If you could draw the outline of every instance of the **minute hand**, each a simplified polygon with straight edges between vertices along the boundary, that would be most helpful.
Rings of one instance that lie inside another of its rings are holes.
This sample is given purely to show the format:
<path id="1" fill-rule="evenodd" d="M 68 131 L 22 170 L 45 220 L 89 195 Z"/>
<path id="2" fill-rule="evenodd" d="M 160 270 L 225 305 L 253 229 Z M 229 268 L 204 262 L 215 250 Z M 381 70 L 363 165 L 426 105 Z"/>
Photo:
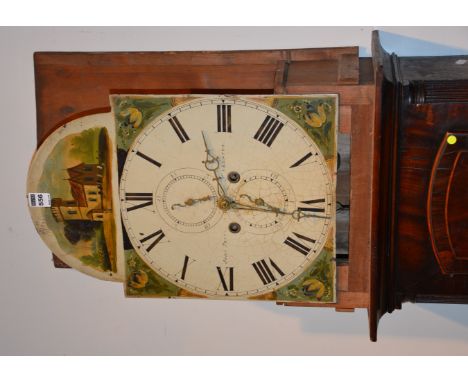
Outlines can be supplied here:
<path id="1" fill-rule="evenodd" d="M 248 205 L 234 201 L 230 200 L 232 201 L 229 201 L 229 208 L 234 209 L 243 210 L 247 210 L 264 212 L 275 213 L 279 213 L 279 210 L 275 209 L 267 208 L 269 207 L 254 206 Z"/>
<path id="2" fill-rule="evenodd" d="M 297 209 L 293 211 L 287 211 L 277 208 L 265 203 L 263 207 L 259 206 L 252 206 L 243 204 L 235 201 L 231 201 L 229 207 L 232 209 L 247 210 L 272 213 L 292 216 L 295 219 L 299 221 L 302 218 L 312 217 L 315 218 L 328 219 L 331 217 L 312 214 L 307 214 Z"/>

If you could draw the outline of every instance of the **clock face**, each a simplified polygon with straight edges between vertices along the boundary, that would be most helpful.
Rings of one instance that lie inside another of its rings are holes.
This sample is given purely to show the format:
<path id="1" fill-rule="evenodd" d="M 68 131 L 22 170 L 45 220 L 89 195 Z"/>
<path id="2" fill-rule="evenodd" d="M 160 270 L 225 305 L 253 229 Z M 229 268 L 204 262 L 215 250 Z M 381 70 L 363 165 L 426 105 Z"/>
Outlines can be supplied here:
<path id="1" fill-rule="evenodd" d="M 304 129 L 278 111 L 263 104 L 238 97 L 219 97 L 202 98 L 182 104 L 151 121 L 136 139 L 128 152 L 120 183 L 120 198 L 123 223 L 133 247 L 149 267 L 173 284 L 197 294 L 213 297 L 246 297 L 264 294 L 283 286 L 305 271 L 320 252 L 325 243 L 334 220 L 334 187 L 332 177 L 323 155 Z"/>

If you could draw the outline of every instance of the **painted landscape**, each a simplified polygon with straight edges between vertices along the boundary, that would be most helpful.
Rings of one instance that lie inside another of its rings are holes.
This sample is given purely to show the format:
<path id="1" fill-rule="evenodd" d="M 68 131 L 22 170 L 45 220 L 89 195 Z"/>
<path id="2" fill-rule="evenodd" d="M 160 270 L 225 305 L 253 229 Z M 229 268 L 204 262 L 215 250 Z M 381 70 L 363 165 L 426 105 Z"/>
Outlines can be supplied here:
<path id="1" fill-rule="evenodd" d="M 39 187 L 44 190 L 49 190 L 52 198 L 50 209 L 44 209 L 45 220 L 56 236 L 57 241 L 65 253 L 71 254 L 80 260 L 83 266 L 87 266 L 99 271 L 111 274 L 117 271 L 117 260 L 115 238 L 115 226 L 113 212 L 111 189 L 111 146 L 107 129 L 103 127 L 94 127 L 66 137 L 57 144 L 47 159 L 44 167 L 44 171 L 40 179 Z"/>

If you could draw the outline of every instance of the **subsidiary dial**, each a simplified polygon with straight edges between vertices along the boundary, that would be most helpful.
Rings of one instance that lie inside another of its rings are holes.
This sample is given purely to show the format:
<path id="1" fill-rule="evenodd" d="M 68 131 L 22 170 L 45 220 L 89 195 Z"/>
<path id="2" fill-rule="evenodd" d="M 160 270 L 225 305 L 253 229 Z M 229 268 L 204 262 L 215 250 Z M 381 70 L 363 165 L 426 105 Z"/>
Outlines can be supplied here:
<path id="1" fill-rule="evenodd" d="M 267 170 L 251 170 L 241 175 L 235 198 L 240 207 L 245 206 L 245 210 L 237 209 L 236 213 L 243 224 L 249 232 L 257 234 L 270 234 L 284 228 L 292 218 L 292 216 L 274 212 L 277 210 L 282 211 L 293 210 L 295 205 L 295 198 L 294 193 L 291 187 L 284 177 L 277 173 Z"/>
<path id="2" fill-rule="evenodd" d="M 162 179 L 156 191 L 156 207 L 160 215 L 168 225 L 181 232 L 193 233 L 206 231 L 213 227 L 222 215 L 222 211 L 217 206 L 217 192 L 213 184 L 211 177 L 202 171 L 191 168 L 175 170 Z"/>

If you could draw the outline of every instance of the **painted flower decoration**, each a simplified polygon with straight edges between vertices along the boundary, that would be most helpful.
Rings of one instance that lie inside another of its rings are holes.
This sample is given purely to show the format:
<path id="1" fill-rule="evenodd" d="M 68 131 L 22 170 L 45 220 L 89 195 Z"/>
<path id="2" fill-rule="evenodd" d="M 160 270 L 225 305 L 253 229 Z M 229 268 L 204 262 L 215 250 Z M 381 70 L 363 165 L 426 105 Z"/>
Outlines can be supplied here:
<path id="1" fill-rule="evenodd" d="M 128 124 L 132 126 L 134 129 L 139 128 L 142 122 L 142 115 L 141 111 L 136 108 L 132 107 L 128 107 L 127 109 L 120 112 L 120 115 L 128 120 Z"/>
<path id="2" fill-rule="evenodd" d="M 318 301 L 322 298 L 325 293 L 325 286 L 322 282 L 317 279 L 313 278 L 308 278 L 303 282 L 302 286 L 304 295 L 309 296 L 313 296 L 314 294 Z"/>
<path id="3" fill-rule="evenodd" d="M 330 105 L 326 103 L 320 103 L 317 107 L 316 112 L 307 112 L 304 117 L 305 120 L 308 125 L 314 128 L 319 128 L 323 126 L 327 120 L 327 113 L 330 109 Z"/>
<path id="4" fill-rule="evenodd" d="M 137 289 L 141 289 L 145 287 L 149 280 L 148 276 L 146 272 L 142 270 L 132 272 L 129 278 L 128 285 L 133 288 Z"/>

